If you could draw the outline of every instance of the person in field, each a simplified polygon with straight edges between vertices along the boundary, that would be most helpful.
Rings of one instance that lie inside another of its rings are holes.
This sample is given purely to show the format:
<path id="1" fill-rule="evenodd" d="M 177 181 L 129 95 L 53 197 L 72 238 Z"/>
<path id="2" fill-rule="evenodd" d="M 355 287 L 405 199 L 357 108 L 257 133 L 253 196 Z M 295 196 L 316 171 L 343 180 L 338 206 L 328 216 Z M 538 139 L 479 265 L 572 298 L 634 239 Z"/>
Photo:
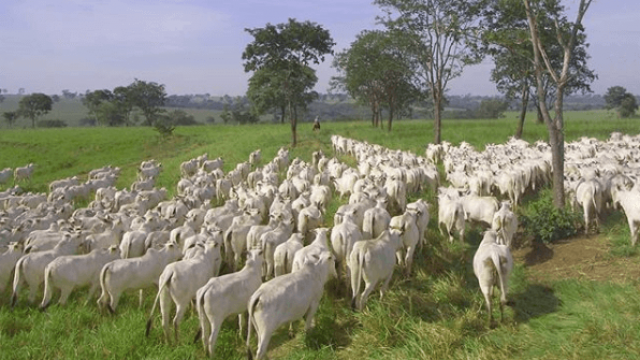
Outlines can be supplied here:
<path id="1" fill-rule="evenodd" d="M 318 118 L 317 116 L 314 120 L 313 127 L 313 131 L 320 130 L 320 123 Z"/>

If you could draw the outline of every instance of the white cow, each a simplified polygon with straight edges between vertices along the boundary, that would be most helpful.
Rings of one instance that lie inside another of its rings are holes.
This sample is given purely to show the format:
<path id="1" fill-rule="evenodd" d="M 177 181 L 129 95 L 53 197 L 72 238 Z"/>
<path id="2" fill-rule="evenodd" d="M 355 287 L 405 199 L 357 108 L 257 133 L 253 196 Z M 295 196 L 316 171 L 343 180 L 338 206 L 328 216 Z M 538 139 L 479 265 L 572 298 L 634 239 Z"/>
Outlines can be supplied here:
<path id="1" fill-rule="evenodd" d="M 379 199 L 375 207 L 367 209 L 364 213 L 362 228 L 363 238 L 377 238 L 383 231 L 388 229 L 391 218 L 391 216 L 386 209 L 386 205 L 387 201 L 384 199 Z"/>
<path id="2" fill-rule="evenodd" d="M 160 301 L 160 307 L 162 318 L 162 323 L 166 340 L 171 343 L 170 335 L 169 322 L 170 313 L 175 302 L 176 308 L 176 312 L 173 322 L 175 341 L 177 344 L 179 337 L 179 325 L 191 301 L 194 299 L 199 288 L 206 284 L 209 279 L 218 275 L 222 261 L 220 253 L 220 247 L 218 243 L 212 241 L 204 244 L 204 251 L 198 256 L 168 264 L 164 269 L 158 280 L 159 289 L 155 300 L 147 323 L 146 334 L 148 336 L 152 326 L 153 316 L 158 301 Z"/>
<path id="3" fill-rule="evenodd" d="M 44 272 L 44 296 L 40 307 L 44 311 L 49 305 L 55 289 L 60 289 L 61 293 L 59 301 L 59 305 L 64 305 L 73 289 L 79 287 L 90 285 L 87 301 L 91 298 L 94 293 L 100 286 L 99 277 L 100 272 L 103 266 L 107 263 L 120 258 L 120 252 L 116 244 L 108 248 L 99 248 L 93 251 L 88 254 L 63 256 L 57 258 L 47 265 Z"/>
<path id="4" fill-rule="evenodd" d="M 404 267 L 407 275 L 411 274 L 411 270 L 414 254 L 420 238 L 419 231 L 417 224 L 416 214 L 412 212 L 406 211 L 401 215 L 392 217 L 389 226 L 390 229 L 394 229 L 399 231 L 401 240 L 403 245 L 396 253 L 398 263 Z"/>
<path id="5" fill-rule="evenodd" d="M 491 226 L 495 212 L 498 211 L 500 206 L 497 199 L 492 196 L 479 196 L 471 194 L 460 198 L 461 202 L 466 215 L 466 219 L 477 222 L 489 227 Z"/>
<path id="6" fill-rule="evenodd" d="M 445 194 L 438 194 L 438 227 L 442 235 L 444 235 L 443 227 L 449 237 L 450 242 L 453 242 L 453 231 L 455 230 L 458 232 L 461 243 L 464 241 L 465 224 L 466 215 L 461 202 L 457 199 L 453 199 Z"/>
<path id="7" fill-rule="evenodd" d="M 586 180 L 579 183 L 576 188 L 576 200 L 578 204 L 582 206 L 585 225 L 585 232 L 587 234 L 595 221 L 595 228 L 599 229 L 599 216 L 603 207 L 603 191 L 601 183 L 595 179 Z"/>
<path id="8" fill-rule="evenodd" d="M 51 250 L 34 252 L 27 254 L 20 258 L 16 264 L 15 269 L 13 287 L 13 292 L 11 300 L 12 308 L 16 304 L 19 287 L 24 281 L 28 284 L 30 292 L 29 291 L 28 300 L 32 304 L 35 300 L 39 286 L 44 282 L 44 271 L 47 265 L 59 256 L 76 254 L 80 247 L 82 240 L 78 234 L 65 234 L 64 238 Z"/>
<path id="9" fill-rule="evenodd" d="M 292 271 L 294 257 L 296 252 L 304 247 L 304 236 L 299 233 L 292 233 L 288 240 L 276 247 L 274 253 L 274 268 L 275 276 L 283 275 Z"/>
<path id="10" fill-rule="evenodd" d="M 106 305 L 111 313 L 115 313 L 116 308 L 119 298 L 124 290 L 140 290 L 140 306 L 142 303 L 142 290 L 147 287 L 158 284 L 159 277 L 166 265 L 179 259 L 183 255 L 180 248 L 175 242 L 169 242 L 160 250 L 151 248 L 141 257 L 126 259 L 120 259 L 107 263 L 102 269 L 100 273 L 100 281 L 102 293 L 97 302 L 99 307 L 102 308 Z"/>
<path id="11" fill-rule="evenodd" d="M 196 292 L 196 306 L 199 318 L 202 339 L 205 351 L 209 356 L 213 356 L 217 336 L 225 319 L 234 314 L 238 314 L 241 334 L 243 327 L 243 314 L 247 309 L 247 305 L 251 296 L 262 284 L 261 278 L 263 261 L 260 250 L 250 250 L 243 269 L 238 272 L 212 278 Z"/>
<path id="12" fill-rule="evenodd" d="M 355 243 L 363 239 L 363 234 L 353 219 L 352 212 L 343 213 L 343 222 L 333 227 L 330 238 L 334 255 L 336 259 L 337 275 L 338 281 L 340 284 L 340 277 L 343 270 L 344 269 L 347 293 L 348 294 L 350 287 L 350 272 L 347 263 L 351 252 Z"/>
<path id="13" fill-rule="evenodd" d="M 32 174 L 35 168 L 35 164 L 31 163 L 23 167 L 19 167 L 15 168 L 14 173 L 14 184 L 20 181 L 26 180 L 30 182 Z"/>
<path id="14" fill-rule="evenodd" d="M 295 272 L 303 268 L 305 263 L 311 260 L 315 260 L 320 257 L 323 252 L 331 252 L 329 247 L 328 242 L 327 234 L 329 230 L 328 228 L 318 228 L 314 230 L 316 235 L 314 240 L 307 246 L 300 250 L 295 253 L 292 266 L 292 272 Z"/>
<path id="15" fill-rule="evenodd" d="M 407 204 L 407 211 L 416 214 L 416 225 L 418 226 L 419 234 L 419 245 L 421 246 L 426 244 L 427 229 L 430 219 L 429 208 L 429 204 L 422 199 L 418 199 L 417 201 Z"/>
<path id="16" fill-rule="evenodd" d="M 258 338 L 258 346 L 256 354 L 256 360 L 263 359 L 266 354 L 270 340 L 274 331 L 283 324 L 305 317 L 305 330 L 307 331 L 311 328 L 313 319 L 324 290 L 324 286 L 330 275 L 335 277 L 335 264 L 333 256 L 329 251 L 321 255 L 319 259 L 306 262 L 300 270 L 277 277 L 261 285 L 251 297 L 248 303 L 249 321 L 247 340 L 247 348 L 249 348 L 252 329 L 255 328 Z"/>
<path id="17" fill-rule="evenodd" d="M 351 285 L 353 293 L 352 300 L 352 308 L 362 310 L 370 293 L 371 293 L 379 282 L 383 281 L 380 291 L 381 298 L 387 288 L 392 276 L 396 260 L 396 251 L 402 248 L 403 245 L 398 231 L 393 229 L 384 232 L 378 237 L 374 239 L 360 241 L 355 244 L 347 262 L 351 272 Z M 360 294 L 360 287 L 363 280 L 365 283 L 365 289 Z"/>
<path id="18" fill-rule="evenodd" d="M 496 241 L 497 234 L 494 230 L 489 230 L 484 233 L 484 237 L 475 254 L 473 260 L 474 273 L 478 279 L 480 288 L 484 296 L 488 314 L 488 323 L 491 324 L 492 320 L 492 302 L 493 286 L 499 285 L 501 294 L 500 301 L 501 321 L 503 316 L 503 310 L 504 306 L 507 302 L 506 296 L 508 289 L 508 280 L 513 267 L 513 258 L 508 246 L 504 245 L 499 245 Z"/>
<path id="19" fill-rule="evenodd" d="M 640 224 L 640 193 L 634 189 L 633 191 L 618 190 L 613 192 L 613 203 L 614 207 L 618 206 L 622 208 L 627 218 L 630 232 L 631 243 L 634 247 L 638 240 Z"/>
<path id="20" fill-rule="evenodd" d="M 9 243 L 8 250 L 3 253 L 0 253 L 0 294 L 4 292 L 14 270 L 15 266 L 18 261 L 24 254 L 23 250 L 23 246 L 19 243 Z"/>
<path id="21" fill-rule="evenodd" d="M 491 229 L 497 232 L 497 244 L 506 245 L 510 247 L 518 226 L 518 222 L 517 215 L 511 211 L 511 205 L 510 201 L 503 201 L 500 209 L 494 215 Z"/>

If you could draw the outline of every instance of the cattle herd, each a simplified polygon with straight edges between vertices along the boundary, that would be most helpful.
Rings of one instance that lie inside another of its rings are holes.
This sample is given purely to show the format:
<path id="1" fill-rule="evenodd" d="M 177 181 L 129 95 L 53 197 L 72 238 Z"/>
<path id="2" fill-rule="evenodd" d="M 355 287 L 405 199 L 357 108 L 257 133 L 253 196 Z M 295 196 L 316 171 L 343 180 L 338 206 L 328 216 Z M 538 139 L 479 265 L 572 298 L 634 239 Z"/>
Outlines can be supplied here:
<path id="1" fill-rule="evenodd" d="M 533 144 L 513 139 L 502 145 L 489 145 L 480 153 L 467 143 L 428 145 L 423 156 L 333 135 L 333 158 L 316 151 L 308 163 L 297 158 L 290 160 L 288 150 L 281 148 L 273 159 L 264 162 L 259 149 L 251 153 L 249 159 L 224 174 L 222 157 L 210 160 L 206 154 L 182 163 L 174 197 L 169 200 L 167 189 L 154 187 L 163 166 L 155 159 L 140 163 L 137 180 L 126 190 L 114 187 L 120 168 L 108 166 L 90 171 L 85 183 L 77 176 L 52 182 L 46 194 L 22 193 L 17 185 L 0 194 L 0 294 L 11 292 L 10 307 L 15 306 L 25 285 L 30 290 L 27 299 L 32 304 L 41 295 L 40 309 L 46 309 L 59 288 L 59 305 L 64 305 L 74 288 L 89 287 L 89 299 L 100 289 L 97 307 L 115 314 L 120 296 L 126 291 L 139 290 L 142 305 L 143 290 L 157 289 L 146 330 L 151 332 L 155 311 L 159 304 L 164 334 L 168 342 L 178 341 L 179 325 L 188 307 L 193 303 L 198 313 L 202 341 L 206 352 L 212 356 L 222 322 L 231 315 L 238 314 L 241 332 L 247 331 L 247 347 L 254 329 L 258 344 L 256 358 L 264 358 L 273 332 L 282 325 L 304 317 L 306 330 L 313 326 L 313 319 L 328 279 L 335 276 L 356 310 L 363 309 L 371 292 L 379 287 L 381 297 L 388 287 L 396 266 L 409 277 L 416 248 L 428 246 L 427 230 L 431 213 L 437 213 L 437 228 L 446 239 L 464 241 L 466 225 L 470 223 L 487 228 L 472 262 L 486 304 L 490 323 L 493 287 L 497 285 L 501 291 L 500 311 L 507 302 L 508 280 L 513 264 L 510 248 L 519 223 L 515 211 L 525 193 L 538 191 L 552 180 L 551 153 L 548 145 L 540 141 Z M 633 245 L 637 241 L 640 218 L 640 193 L 635 186 L 640 170 L 640 138 L 613 132 L 607 141 L 585 138 L 565 145 L 565 190 L 570 203 L 584 212 L 585 231 L 597 230 L 600 217 L 620 207 L 627 216 Z M 0 171 L 0 183 L 28 181 L 36 165 Z M 331 228 L 325 226 L 328 205 L 335 196 L 348 201 L 336 210 Z M 437 205 L 421 199 L 407 204 L 407 196 L 427 191 L 437 193 Z M 443 165 L 448 187 L 442 187 L 437 164 Z M 338 159 L 347 154 L 358 162 L 353 168 Z M 74 205 L 80 198 L 90 205 L 81 209 Z M 37 293 L 44 284 L 44 294 Z"/>

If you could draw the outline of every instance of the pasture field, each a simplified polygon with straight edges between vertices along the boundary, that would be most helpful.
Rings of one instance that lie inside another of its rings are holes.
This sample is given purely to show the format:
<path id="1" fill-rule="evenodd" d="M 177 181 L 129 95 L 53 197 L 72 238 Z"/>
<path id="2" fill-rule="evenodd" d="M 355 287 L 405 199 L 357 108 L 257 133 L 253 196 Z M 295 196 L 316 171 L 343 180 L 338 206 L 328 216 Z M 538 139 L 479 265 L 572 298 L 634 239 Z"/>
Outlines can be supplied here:
<path id="1" fill-rule="evenodd" d="M 429 245 L 416 252 L 413 276 L 405 277 L 397 270 L 384 299 L 373 293 L 362 313 L 354 313 L 333 281 L 328 284 L 316 317 L 316 327 L 307 334 L 302 333 L 302 323 L 297 323 L 298 334 L 290 340 L 284 327 L 279 329 L 270 343 L 269 359 L 625 359 L 640 358 L 640 280 L 640 262 L 636 250 L 629 247 L 629 233 L 624 216 L 616 212 L 606 219 L 599 234 L 565 240 L 566 244 L 588 243 L 588 247 L 598 247 L 599 253 L 572 263 L 554 245 L 547 248 L 546 259 L 532 261 L 529 245 L 521 238 L 509 294 L 516 304 L 506 310 L 504 322 L 488 328 L 481 294 L 470 263 L 482 236 L 477 229 L 469 229 L 468 242 L 450 244 L 437 232 L 435 211 L 429 226 Z M 0 168 L 22 166 L 30 162 L 37 164 L 31 183 L 21 185 L 28 191 L 44 192 L 51 180 L 76 175 L 84 176 L 92 169 L 106 165 L 119 166 L 123 170 L 116 186 L 122 188 L 132 184 L 140 161 L 155 158 L 164 166 L 157 185 L 173 190 L 179 178 L 179 163 L 207 152 L 210 158 L 223 157 L 226 171 L 248 158 L 250 152 L 260 147 L 264 159 L 270 160 L 281 146 L 289 147 L 290 126 L 262 124 L 247 126 L 213 126 L 179 127 L 172 138 L 163 139 L 151 128 L 134 127 L 130 128 L 3 129 L 0 133 Z M 143 309 L 138 309 L 136 293 L 123 296 L 116 316 L 100 313 L 93 299 L 87 301 L 87 290 L 75 290 L 66 307 L 52 306 L 44 313 L 26 302 L 26 290 L 21 293 L 16 308 L 12 311 L 9 305 L 9 292 L 0 295 L 0 359 L 199 359 L 205 357 L 201 342 L 193 343 L 198 319 L 191 313 L 181 325 L 181 337 L 178 345 L 164 342 L 157 312 L 150 337 L 145 339 L 144 332 L 155 290 L 147 290 Z M 331 156 L 330 135 L 335 134 L 423 154 L 426 144 L 433 139 L 432 123 L 428 121 L 398 121 L 391 133 L 370 127 L 369 122 L 324 123 L 320 133 L 312 133 L 310 123 L 298 126 L 299 145 L 291 150 L 291 156 L 309 161 L 312 152 L 320 149 Z M 509 114 L 504 120 L 444 120 L 442 138 L 455 144 L 465 140 L 481 151 L 486 143 L 504 143 L 515 130 L 514 114 Z M 613 130 L 637 135 L 638 121 L 607 118 L 605 112 L 566 113 L 566 141 L 572 141 L 586 135 L 606 139 Z M 237 321 L 230 318 L 223 327 L 216 348 L 216 359 L 241 359 L 246 357 L 245 341 L 239 336 Z M 530 142 L 547 138 L 546 126 L 527 121 L 524 139 Z M 346 199 L 334 199 L 325 218 L 325 226 L 332 226 L 333 213 Z M 422 196 L 433 204 L 434 193 L 410 194 L 410 202 Z M 569 266 L 572 271 L 560 273 L 552 270 Z M 598 276 L 591 276 L 595 267 L 601 271 Z M 344 157 L 343 161 L 353 164 L 354 160 Z M 549 275 L 539 267 L 545 264 Z"/>

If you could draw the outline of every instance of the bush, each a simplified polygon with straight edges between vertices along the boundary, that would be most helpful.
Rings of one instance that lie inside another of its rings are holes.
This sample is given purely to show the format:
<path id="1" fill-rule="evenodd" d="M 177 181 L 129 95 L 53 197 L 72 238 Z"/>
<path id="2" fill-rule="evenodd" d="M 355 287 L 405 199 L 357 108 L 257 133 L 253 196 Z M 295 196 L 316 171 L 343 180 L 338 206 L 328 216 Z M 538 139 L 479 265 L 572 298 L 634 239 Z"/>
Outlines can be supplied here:
<path id="1" fill-rule="evenodd" d="M 65 121 L 61 120 L 41 120 L 37 122 L 37 127 L 48 128 L 57 128 L 66 127 L 67 125 Z"/>
<path id="2" fill-rule="evenodd" d="M 529 203 L 525 212 L 521 217 L 521 223 L 524 228 L 525 233 L 534 237 L 535 241 L 546 243 L 550 243 L 562 239 L 570 237 L 577 234 L 579 228 L 583 217 L 580 213 L 573 210 L 567 205 L 564 209 L 557 209 L 553 204 L 551 190 L 544 190 L 538 199 Z"/>

